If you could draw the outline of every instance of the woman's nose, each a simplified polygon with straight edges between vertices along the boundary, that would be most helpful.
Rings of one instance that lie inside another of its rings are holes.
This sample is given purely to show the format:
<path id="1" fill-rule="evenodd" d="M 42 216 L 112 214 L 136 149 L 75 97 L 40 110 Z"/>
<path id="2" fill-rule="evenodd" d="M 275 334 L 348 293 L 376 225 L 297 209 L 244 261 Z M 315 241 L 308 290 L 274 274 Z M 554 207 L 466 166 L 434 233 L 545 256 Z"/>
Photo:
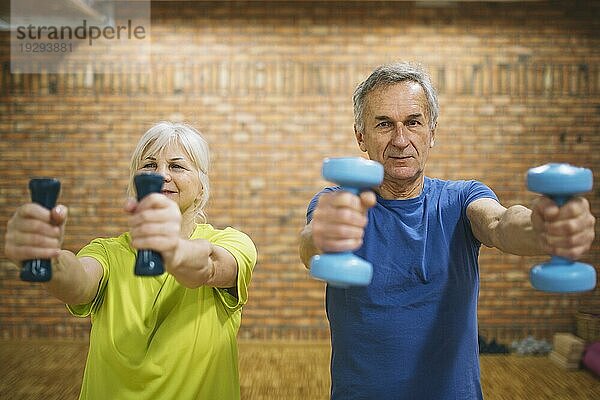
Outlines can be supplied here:
<path id="1" fill-rule="evenodd" d="M 171 179 L 171 175 L 170 175 L 168 166 L 164 165 L 159 165 L 156 172 L 164 177 L 164 181 L 168 183 Z"/>

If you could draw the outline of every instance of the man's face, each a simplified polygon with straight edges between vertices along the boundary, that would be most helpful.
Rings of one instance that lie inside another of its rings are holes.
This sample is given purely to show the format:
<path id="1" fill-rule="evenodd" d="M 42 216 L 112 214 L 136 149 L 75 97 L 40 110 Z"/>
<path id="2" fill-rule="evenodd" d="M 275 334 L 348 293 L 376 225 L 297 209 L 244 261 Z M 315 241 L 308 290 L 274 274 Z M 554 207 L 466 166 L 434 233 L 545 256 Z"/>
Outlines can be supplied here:
<path id="1" fill-rule="evenodd" d="M 355 130 L 357 141 L 361 150 L 367 152 L 370 159 L 380 162 L 384 166 L 385 180 L 402 184 L 402 181 L 413 181 L 423 174 L 430 149 L 434 143 L 435 128 L 430 128 L 429 124 L 426 99 L 423 89 L 417 82 L 405 81 L 387 86 L 377 87 L 366 95 L 363 116 L 364 128 L 362 133 Z"/>

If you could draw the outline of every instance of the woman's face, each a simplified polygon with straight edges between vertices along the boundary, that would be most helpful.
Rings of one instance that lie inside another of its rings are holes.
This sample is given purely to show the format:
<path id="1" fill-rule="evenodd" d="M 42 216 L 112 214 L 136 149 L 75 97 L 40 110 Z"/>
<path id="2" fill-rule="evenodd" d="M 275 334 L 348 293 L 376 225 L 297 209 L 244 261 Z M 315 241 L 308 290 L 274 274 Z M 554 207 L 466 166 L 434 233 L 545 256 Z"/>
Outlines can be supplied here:
<path id="1" fill-rule="evenodd" d="M 164 148 L 157 154 L 147 154 L 141 161 L 138 172 L 151 172 L 160 174 L 164 177 L 164 181 L 162 191 L 163 194 L 177 203 L 182 214 L 194 210 L 202 195 L 202 186 L 200 182 L 198 170 L 183 147 L 178 144 L 173 144 Z"/>

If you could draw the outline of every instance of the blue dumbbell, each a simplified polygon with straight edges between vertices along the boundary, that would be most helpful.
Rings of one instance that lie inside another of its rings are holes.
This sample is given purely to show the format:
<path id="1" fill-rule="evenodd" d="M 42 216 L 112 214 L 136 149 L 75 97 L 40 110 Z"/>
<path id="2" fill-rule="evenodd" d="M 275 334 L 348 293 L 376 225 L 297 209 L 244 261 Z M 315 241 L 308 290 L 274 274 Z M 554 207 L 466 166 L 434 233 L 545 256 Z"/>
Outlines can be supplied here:
<path id="1" fill-rule="evenodd" d="M 328 253 L 311 257 L 311 275 L 318 279 L 323 280 L 336 287 L 365 286 L 371 282 L 372 274 L 372 264 L 349 252 L 342 252 L 340 253 Z M 324 160 L 322 168 L 322 176 L 329 181 L 336 183 L 341 186 L 343 190 L 358 194 L 363 190 L 377 186 L 382 183 L 384 173 L 383 166 L 377 162 L 357 157 L 351 158 L 328 158 Z"/>
<path id="2" fill-rule="evenodd" d="M 549 163 L 529 170 L 527 174 L 527 185 L 529 190 L 546 195 L 555 201 L 559 207 L 565 204 L 572 196 L 591 191 L 593 183 L 593 178 L 591 170 L 572 166 L 568 164 Z M 533 287 L 539 290 L 551 292 L 580 292 L 594 289 L 596 285 L 596 272 L 593 266 L 583 263 L 574 261 L 558 256 L 552 256 L 550 261 L 536 266 L 531 269 L 530 278 Z"/>

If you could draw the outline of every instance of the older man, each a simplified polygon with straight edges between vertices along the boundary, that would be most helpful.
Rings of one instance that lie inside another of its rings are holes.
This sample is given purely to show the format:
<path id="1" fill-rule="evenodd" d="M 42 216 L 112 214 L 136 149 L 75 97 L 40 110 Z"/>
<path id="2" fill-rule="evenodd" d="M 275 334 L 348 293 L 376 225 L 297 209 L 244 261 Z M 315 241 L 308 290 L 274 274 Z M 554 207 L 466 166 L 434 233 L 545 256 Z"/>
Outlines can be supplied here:
<path id="1" fill-rule="evenodd" d="M 477 303 L 479 284 L 478 254 L 481 244 L 512 254 L 529 255 L 553 254 L 573 259 L 579 258 L 589 249 L 594 238 L 595 219 L 591 214 L 588 201 L 580 197 L 574 198 L 560 209 L 548 198 L 540 197 L 531 209 L 518 205 L 504 208 L 490 188 L 477 181 L 451 181 L 427 177 L 424 173 L 429 154 L 434 145 L 439 106 L 436 93 L 427 74 L 418 67 L 404 63 L 378 67 L 354 92 L 355 136 L 360 149 L 385 167 L 383 183 L 372 192 L 364 192 L 358 196 L 332 188 L 327 188 L 314 197 L 308 208 L 307 223 L 301 234 L 299 254 L 307 267 L 312 256 L 324 252 L 352 251 L 375 265 L 370 286 L 343 289 L 328 286 L 326 304 L 332 339 L 331 399 L 408 399 L 412 400 L 441 399 L 482 399 L 478 354 Z"/>

